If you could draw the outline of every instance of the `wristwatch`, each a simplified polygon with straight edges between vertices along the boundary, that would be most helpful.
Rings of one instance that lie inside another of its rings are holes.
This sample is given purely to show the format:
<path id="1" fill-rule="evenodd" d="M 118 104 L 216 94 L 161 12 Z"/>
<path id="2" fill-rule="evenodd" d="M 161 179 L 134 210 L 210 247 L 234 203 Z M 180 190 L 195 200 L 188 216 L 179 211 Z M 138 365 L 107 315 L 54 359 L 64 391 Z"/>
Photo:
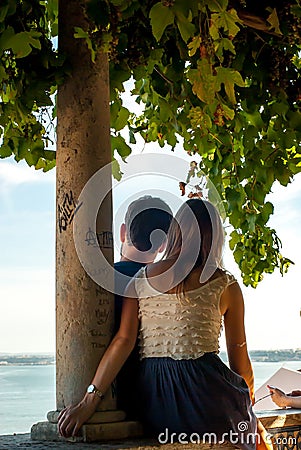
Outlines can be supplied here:
<path id="1" fill-rule="evenodd" d="M 89 385 L 87 389 L 87 393 L 91 394 L 95 394 L 101 399 L 105 398 L 104 397 L 103 393 L 99 390 L 97 388 L 95 385 L 91 384 L 92 385 Z"/>

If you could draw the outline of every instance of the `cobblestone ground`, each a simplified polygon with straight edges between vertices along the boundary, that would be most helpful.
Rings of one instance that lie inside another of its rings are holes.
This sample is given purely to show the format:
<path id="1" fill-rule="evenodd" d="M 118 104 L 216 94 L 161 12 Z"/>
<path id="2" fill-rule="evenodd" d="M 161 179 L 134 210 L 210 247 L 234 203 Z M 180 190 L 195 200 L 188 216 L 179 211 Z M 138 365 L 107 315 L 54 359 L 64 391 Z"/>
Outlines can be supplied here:
<path id="1" fill-rule="evenodd" d="M 213 450 L 212 446 L 204 444 L 174 444 L 160 445 L 157 441 L 145 440 L 129 440 L 100 443 L 92 443 L 70 442 L 63 441 L 61 442 L 45 442 L 31 441 L 30 434 L 17 434 L 15 435 L 4 435 L 0 436 L 0 450 L 19 450 L 21 449 L 44 450 L 116 450 L 120 449 L 127 450 L 175 450 Z M 233 450 L 233 447 L 226 445 L 221 446 L 214 446 L 214 450 L 222 449 L 223 450 Z"/>
<path id="2" fill-rule="evenodd" d="M 71 442 L 61 441 L 63 442 L 46 442 L 32 441 L 29 434 L 18 434 L 16 435 L 0 436 L 0 450 L 18 450 L 22 449 L 43 450 L 51 450 L 49 449 L 58 450 L 108 450 L 127 449 L 136 450 L 144 448 L 151 449 L 158 449 L 155 442 L 152 443 L 148 441 L 149 446 L 146 442 L 134 440 L 128 441 L 117 441 L 105 443 L 93 443 Z"/>

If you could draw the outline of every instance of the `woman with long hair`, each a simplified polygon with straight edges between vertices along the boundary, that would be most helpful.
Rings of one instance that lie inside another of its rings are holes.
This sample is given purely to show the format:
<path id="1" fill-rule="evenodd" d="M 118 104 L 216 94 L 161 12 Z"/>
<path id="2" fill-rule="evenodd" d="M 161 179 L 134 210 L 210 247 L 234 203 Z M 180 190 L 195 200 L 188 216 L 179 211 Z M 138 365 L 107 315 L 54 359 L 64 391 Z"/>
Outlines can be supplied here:
<path id="1" fill-rule="evenodd" d="M 255 449 L 257 426 L 251 403 L 254 396 L 253 373 L 247 349 L 244 322 L 244 303 L 240 288 L 234 277 L 222 268 L 224 233 L 220 217 L 216 209 L 210 202 L 200 199 L 190 199 L 182 205 L 173 220 L 167 235 L 166 251 L 162 260 L 143 267 L 129 284 L 125 295 L 120 328 L 101 360 L 92 382 L 95 388 L 92 393 L 87 393 L 79 404 L 64 409 L 59 415 L 59 431 L 65 437 L 77 434 L 81 425 L 92 415 L 101 400 L 100 392 L 105 393 L 134 347 L 138 333 L 141 364 L 139 371 L 140 383 L 140 409 L 139 416 L 148 434 L 157 437 L 162 443 L 186 439 L 185 443 L 192 442 L 216 443 L 229 442 L 247 450 Z M 230 369 L 218 358 L 220 333 L 224 325 Z"/>

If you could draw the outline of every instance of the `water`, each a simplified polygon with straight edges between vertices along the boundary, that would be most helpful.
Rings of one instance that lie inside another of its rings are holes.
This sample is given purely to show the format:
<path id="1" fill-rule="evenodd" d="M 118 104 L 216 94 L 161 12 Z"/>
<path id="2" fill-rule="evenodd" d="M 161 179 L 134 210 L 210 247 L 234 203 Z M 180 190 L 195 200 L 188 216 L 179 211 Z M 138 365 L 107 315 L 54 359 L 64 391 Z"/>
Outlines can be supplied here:
<path id="1" fill-rule="evenodd" d="M 36 366 L 0 366 L 0 434 L 8 434 L 29 432 L 31 425 L 37 422 L 46 420 L 46 415 L 48 411 L 55 409 L 55 365 Z"/>
<path id="2" fill-rule="evenodd" d="M 32 425 L 37 422 L 46 420 L 46 415 L 48 411 L 55 409 L 55 365 L 46 365 L 44 366 L 0 366 L 0 434 L 28 433 Z M 301 368 L 301 361 L 289 361 L 287 362 L 253 362 L 253 366 L 255 375 L 255 389 L 262 385 L 268 378 L 282 366 L 296 370 Z"/>

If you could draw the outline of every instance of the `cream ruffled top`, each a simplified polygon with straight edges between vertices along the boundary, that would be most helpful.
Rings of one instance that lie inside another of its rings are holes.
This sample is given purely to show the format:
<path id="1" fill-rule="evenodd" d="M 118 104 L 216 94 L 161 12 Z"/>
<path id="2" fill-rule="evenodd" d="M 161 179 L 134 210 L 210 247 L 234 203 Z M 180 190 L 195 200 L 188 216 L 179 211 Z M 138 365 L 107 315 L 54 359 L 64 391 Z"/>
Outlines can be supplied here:
<path id="1" fill-rule="evenodd" d="M 140 358 L 157 357 L 170 357 L 174 359 L 197 359 L 207 352 L 219 352 L 219 339 L 222 323 L 222 317 L 219 307 L 220 297 L 226 287 L 236 281 L 234 277 L 226 272 L 221 276 L 210 281 L 193 291 L 185 292 L 185 298 L 180 301 L 176 294 L 163 294 L 151 287 L 145 275 L 145 268 L 142 268 L 135 277 L 135 286 L 138 297 L 140 325 L 138 340 L 140 349 Z"/>

